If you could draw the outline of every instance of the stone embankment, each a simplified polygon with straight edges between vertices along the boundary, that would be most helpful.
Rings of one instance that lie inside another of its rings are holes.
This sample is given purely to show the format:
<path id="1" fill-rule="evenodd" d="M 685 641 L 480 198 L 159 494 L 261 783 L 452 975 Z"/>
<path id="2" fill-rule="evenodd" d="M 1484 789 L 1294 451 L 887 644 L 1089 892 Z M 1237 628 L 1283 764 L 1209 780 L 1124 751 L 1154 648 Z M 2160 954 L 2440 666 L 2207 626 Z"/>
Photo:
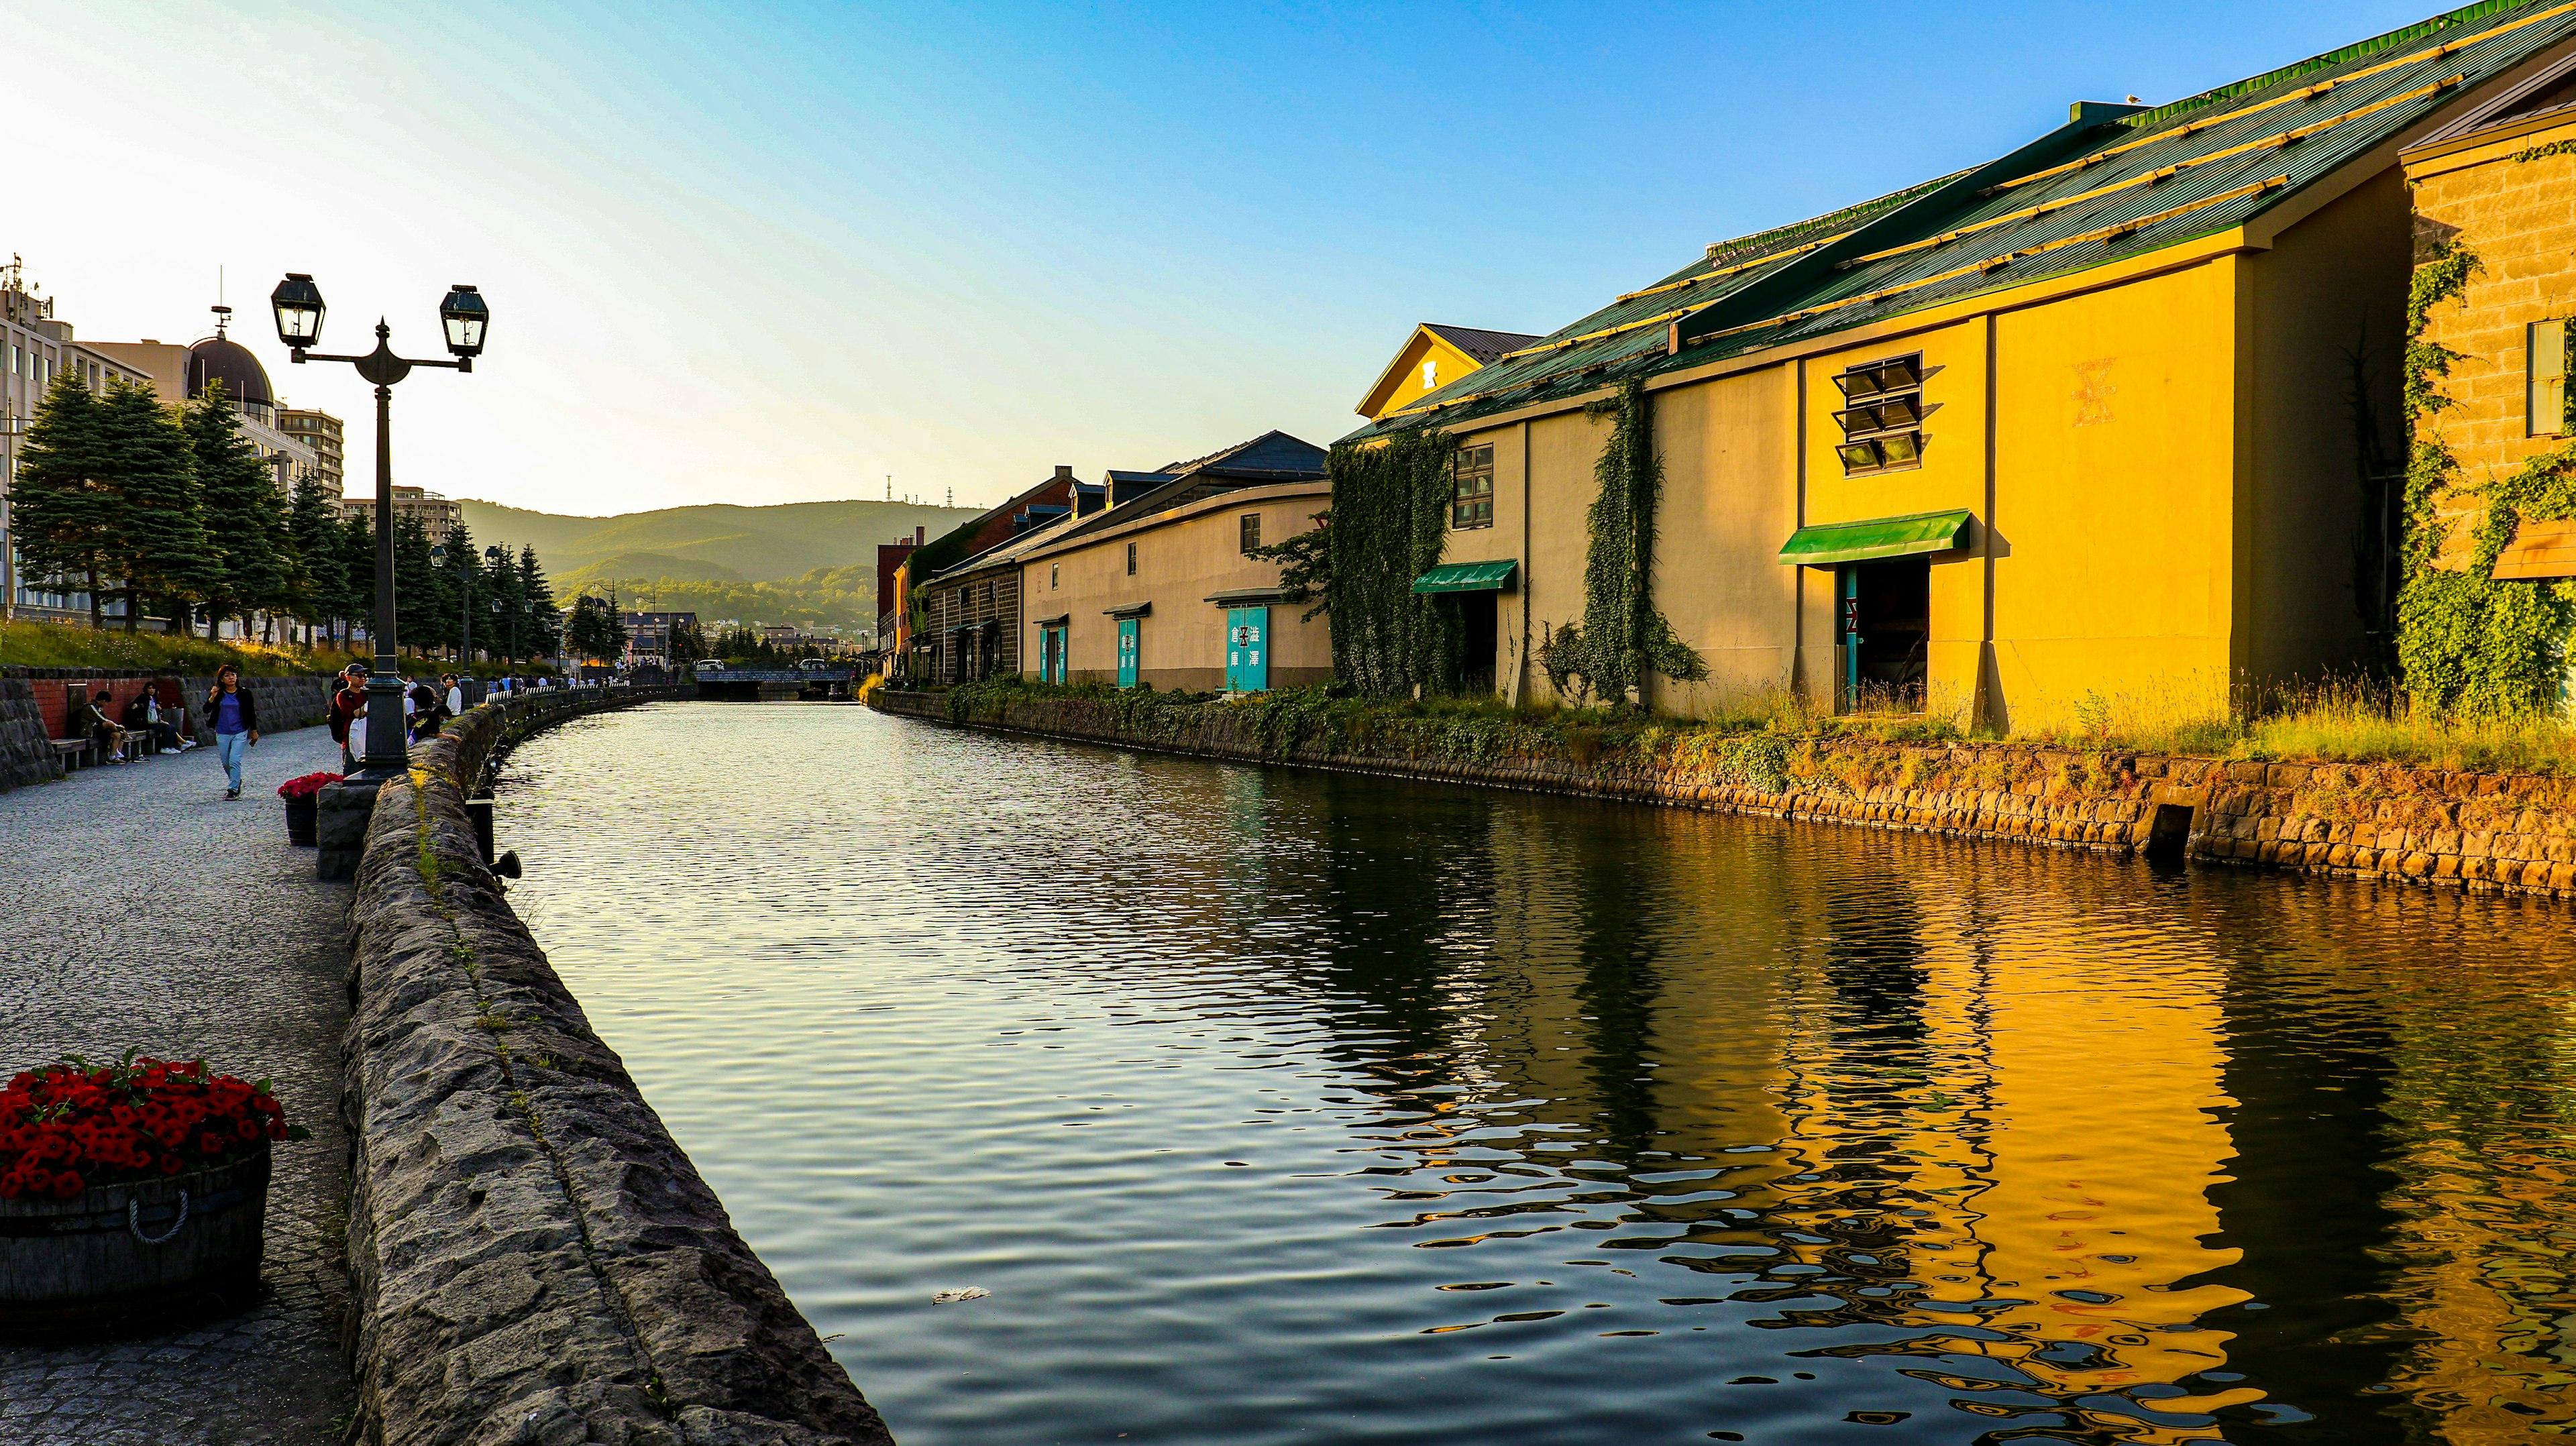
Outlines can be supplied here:
<path id="1" fill-rule="evenodd" d="M 2120 852 L 2145 851 L 2246 864 L 2464 888 L 2576 898 L 2576 781 L 2375 765 L 2230 761 L 1989 742 L 1906 744 L 1858 738 L 1780 740 L 1770 751 L 1690 746 L 1688 734 L 1648 761 L 1627 755 L 1461 758 L 1439 748 L 1352 748 L 1329 736 L 1279 744 L 1249 710 L 1222 705 L 1156 710 L 1158 729 L 1139 731 L 1100 699 L 1035 695 L 969 720 L 973 726 L 1202 756 L 1627 799 L 1675 806 Z M 943 694 L 881 690 L 870 701 L 883 712 L 952 723 Z"/>
<path id="2" fill-rule="evenodd" d="M 359 867 L 344 1107 L 355 1151 L 349 1244 L 355 1306 L 354 1355 L 364 1438 L 379 1443 L 615 1442 L 641 1446 L 810 1446 L 891 1441 L 881 1421 L 731 1224 L 725 1210 L 586 1019 L 486 867 L 465 807 L 500 747 L 570 714 L 637 698 L 543 694 L 475 709 L 416 755 L 412 775 L 380 789 Z"/>
<path id="3" fill-rule="evenodd" d="M 119 699 L 131 695 L 127 685 L 175 675 L 147 670 L 10 667 L 0 670 L 0 792 L 63 777 L 63 763 L 49 740 L 74 734 L 64 707 L 67 686 L 114 685 Z M 326 721 L 332 681 L 326 676 L 245 678 L 244 685 L 253 695 L 266 732 L 281 732 Z M 201 744 L 213 742 L 212 721 L 203 716 L 202 701 L 214 683 L 212 677 L 177 677 L 180 695 Z"/>

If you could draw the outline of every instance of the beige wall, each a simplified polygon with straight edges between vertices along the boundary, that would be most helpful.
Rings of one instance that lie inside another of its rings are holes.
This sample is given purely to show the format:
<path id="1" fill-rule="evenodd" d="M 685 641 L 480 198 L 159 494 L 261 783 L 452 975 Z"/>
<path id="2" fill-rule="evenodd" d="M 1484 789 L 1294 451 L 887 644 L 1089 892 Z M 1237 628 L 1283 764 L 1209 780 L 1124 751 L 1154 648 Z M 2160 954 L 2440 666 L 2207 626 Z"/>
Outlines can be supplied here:
<path id="1" fill-rule="evenodd" d="M 2243 263 L 2248 284 L 2244 336 L 2250 355 L 2245 402 L 2251 422 L 2248 487 L 2241 493 L 2234 665 L 2241 677 L 2315 680 L 2363 662 L 2368 641 L 2356 597 L 2356 544 L 2362 519 L 2362 463 L 2351 404 L 2354 356 L 2361 356 L 2368 374 L 2367 408 L 2386 467 L 2403 467 L 2401 369 L 2411 244 L 2409 199 L 2403 176 L 2393 167 L 2286 230 L 2271 251 L 2251 253 Z M 2567 274 L 2565 246 L 2576 237 L 2576 209 L 2561 188 L 2558 261 Z"/>
<path id="2" fill-rule="evenodd" d="M 1116 683 L 1118 619 L 1104 615 L 1109 608 L 1151 603 L 1139 629 L 1140 679 L 1160 689 L 1210 690 L 1223 687 L 1227 608 L 1205 601 L 1213 593 L 1276 586 L 1278 564 L 1245 557 L 1239 548 L 1240 520 L 1247 512 L 1260 514 L 1262 541 L 1269 545 L 1313 526 L 1312 516 L 1328 507 L 1329 490 L 1320 482 L 1243 489 L 1109 529 L 1058 549 L 1040 551 L 1022 564 L 1023 671 L 1034 677 L 1038 655 L 1034 635 L 1038 620 L 1067 615 L 1070 679 Z M 1272 687 L 1328 682 L 1332 673 L 1327 619 L 1299 621 L 1309 604 L 1270 604 Z M 1125 570 L 1126 544 L 1137 544 L 1138 571 L 1131 577 Z"/>

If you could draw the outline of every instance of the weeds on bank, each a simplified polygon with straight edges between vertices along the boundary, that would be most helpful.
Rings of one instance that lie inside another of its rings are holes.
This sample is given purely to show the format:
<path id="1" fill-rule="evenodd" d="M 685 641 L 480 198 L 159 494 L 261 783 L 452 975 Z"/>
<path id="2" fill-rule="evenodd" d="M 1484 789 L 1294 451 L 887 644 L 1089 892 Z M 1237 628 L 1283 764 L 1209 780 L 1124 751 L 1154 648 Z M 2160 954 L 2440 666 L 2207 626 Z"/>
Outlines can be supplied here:
<path id="1" fill-rule="evenodd" d="M 1143 739 L 1175 739 L 1218 706 L 1267 753 L 1364 752 L 1490 765 L 1507 760 L 1558 760 L 1586 766 L 1677 766 L 1773 792 L 1800 778 L 1833 779 L 1848 786 L 2003 788 L 2015 772 L 1999 758 L 1944 766 L 1928 750 L 1953 741 L 1993 741 L 2049 745 L 2075 755 L 2144 754 L 2228 760 L 2335 763 L 2576 777 L 2576 727 L 2553 715 L 2481 717 L 2435 714 L 2388 684 L 2364 680 L 2232 691 L 2223 708 L 2212 706 L 2213 689 L 2183 684 L 2119 695 L 2089 693 L 2063 708 L 2061 721 L 2002 734 L 1962 727 L 1963 710 L 1827 712 L 1783 689 L 1710 699 L 1701 716 L 1466 698 L 1376 699 L 1341 696 L 1325 686 L 1280 689 L 1220 704 L 1216 694 L 1003 678 L 949 689 L 946 707 L 955 721 L 1002 722 L 1011 703 L 1044 699 L 1082 699 L 1100 708 L 1104 726 Z M 1833 762 L 1830 745 L 1840 739 L 1926 746 L 1927 752 L 1871 766 L 1871 777 L 1839 778 L 1859 765 Z M 2081 790 L 2083 764 L 2058 763 L 2051 792 Z"/>

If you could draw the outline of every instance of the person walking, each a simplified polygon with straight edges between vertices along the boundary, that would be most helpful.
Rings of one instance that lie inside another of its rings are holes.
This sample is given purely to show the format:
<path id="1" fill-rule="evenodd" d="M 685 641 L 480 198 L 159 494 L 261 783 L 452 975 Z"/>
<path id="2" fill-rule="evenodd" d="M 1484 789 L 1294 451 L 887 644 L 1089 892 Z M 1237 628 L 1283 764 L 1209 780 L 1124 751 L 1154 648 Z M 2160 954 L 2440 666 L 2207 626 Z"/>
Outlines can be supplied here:
<path id="1" fill-rule="evenodd" d="M 242 685 L 238 669 L 229 663 L 220 668 L 206 701 L 205 712 L 215 731 L 218 757 L 227 774 L 226 800 L 238 800 L 243 785 L 242 772 L 245 749 L 256 744 L 259 736 L 255 699 Z"/>

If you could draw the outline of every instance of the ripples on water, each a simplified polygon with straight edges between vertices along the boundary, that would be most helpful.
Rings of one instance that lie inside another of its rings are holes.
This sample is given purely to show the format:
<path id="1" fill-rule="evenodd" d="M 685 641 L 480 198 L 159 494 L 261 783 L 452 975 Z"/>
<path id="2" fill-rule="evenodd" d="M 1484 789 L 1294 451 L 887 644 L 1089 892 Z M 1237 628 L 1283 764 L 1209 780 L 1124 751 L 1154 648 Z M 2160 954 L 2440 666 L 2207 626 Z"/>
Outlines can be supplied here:
<path id="1" fill-rule="evenodd" d="M 2576 1213 L 2569 1209 L 2572 957 L 2564 908 L 1521 795 L 1171 759 L 938 729 L 838 706 L 681 704 L 577 724 L 527 744 L 506 767 L 500 829 L 531 865 L 515 902 L 742 1228 L 907 1445 L 1373 1443 L 2529 1441 L 2576 1423 Z"/>

